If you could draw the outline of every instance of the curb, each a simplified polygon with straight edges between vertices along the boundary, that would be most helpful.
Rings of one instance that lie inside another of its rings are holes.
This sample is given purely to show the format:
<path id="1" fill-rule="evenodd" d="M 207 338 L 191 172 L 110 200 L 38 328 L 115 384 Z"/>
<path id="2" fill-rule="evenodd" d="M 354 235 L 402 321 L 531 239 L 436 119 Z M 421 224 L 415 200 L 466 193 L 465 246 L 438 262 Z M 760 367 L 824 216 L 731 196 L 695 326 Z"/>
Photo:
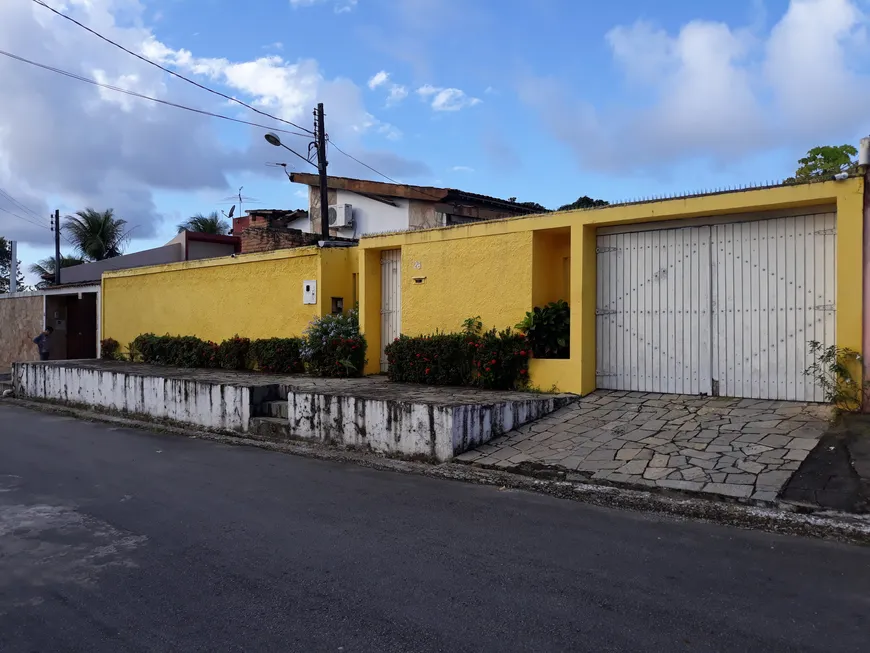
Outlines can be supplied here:
<path id="1" fill-rule="evenodd" d="M 616 508 L 686 519 L 691 519 L 782 534 L 831 539 L 847 543 L 870 544 L 870 517 L 823 511 L 812 512 L 808 507 L 779 502 L 775 505 L 760 506 L 734 502 L 718 501 L 711 497 L 702 498 L 672 491 L 665 492 L 595 484 L 590 482 L 539 478 L 514 472 L 471 466 L 465 463 L 430 464 L 385 457 L 377 454 L 305 442 L 277 443 L 139 420 L 45 402 L 6 398 L 0 402 L 28 409 L 74 417 L 83 420 L 244 446 L 252 446 L 268 450 L 327 461 L 348 463 L 377 470 L 388 471 L 538 493 L 607 508 Z"/>

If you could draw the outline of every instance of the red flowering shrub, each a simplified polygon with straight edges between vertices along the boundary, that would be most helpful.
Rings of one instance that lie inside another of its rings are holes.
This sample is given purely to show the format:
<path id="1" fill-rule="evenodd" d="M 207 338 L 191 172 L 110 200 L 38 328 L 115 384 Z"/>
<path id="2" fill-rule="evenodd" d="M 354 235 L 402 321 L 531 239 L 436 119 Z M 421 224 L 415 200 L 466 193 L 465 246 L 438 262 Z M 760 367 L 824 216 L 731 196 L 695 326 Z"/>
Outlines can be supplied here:
<path id="1" fill-rule="evenodd" d="M 518 389 L 528 384 L 528 360 L 530 354 L 525 336 L 508 328 L 502 331 L 492 330 L 480 335 L 473 349 L 473 368 L 472 383 L 482 388 L 502 390 Z"/>
<path id="2" fill-rule="evenodd" d="M 416 337 L 402 336 L 387 346 L 385 351 L 389 365 L 388 374 L 391 381 L 437 385 L 474 385 L 484 388 L 501 390 L 520 388 L 527 385 L 529 349 L 524 336 L 509 329 L 499 332 L 495 330 L 480 334 L 467 330 L 463 333 L 440 333 Z"/>
<path id="3" fill-rule="evenodd" d="M 432 385 L 469 385 L 471 381 L 471 347 L 478 337 L 459 334 L 436 333 L 432 335 L 415 337 L 401 336 L 386 347 L 385 352 L 389 364 L 388 375 L 391 381 L 407 383 L 420 383 Z"/>

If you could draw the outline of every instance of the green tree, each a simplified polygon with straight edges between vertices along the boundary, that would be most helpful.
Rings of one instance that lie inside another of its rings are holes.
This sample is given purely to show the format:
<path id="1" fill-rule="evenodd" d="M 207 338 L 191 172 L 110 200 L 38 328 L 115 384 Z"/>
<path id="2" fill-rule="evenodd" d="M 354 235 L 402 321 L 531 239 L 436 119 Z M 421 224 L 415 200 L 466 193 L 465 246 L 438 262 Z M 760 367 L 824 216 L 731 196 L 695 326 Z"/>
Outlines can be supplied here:
<path id="1" fill-rule="evenodd" d="M 582 196 L 573 202 L 559 207 L 558 211 L 563 211 L 579 209 L 599 208 L 610 204 L 606 200 L 594 199 L 588 196 Z"/>
<path id="2" fill-rule="evenodd" d="M 540 204 L 536 202 L 519 202 L 518 205 L 528 208 L 537 213 L 546 213 L 550 210 Z"/>
<path id="3" fill-rule="evenodd" d="M 53 257 L 48 257 L 37 262 L 31 265 L 29 269 L 31 273 L 37 276 L 40 280 L 35 287 L 41 289 L 52 285 L 54 279 L 55 267 L 55 261 Z M 61 268 L 71 267 L 77 265 L 83 264 L 85 262 L 81 257 L 61 255 Z"/>
<path id="4" fill-rule="evenodd" d="M 88 208 L 64 219 L 63 229 L 69 237 L 77 251 L 85 260 L 98 261 L 116 257 L 122 254 L 128 238 L 127 224 L 125 220 L 115 217 L 112 208 L 102 212 Z"/>
<path id="5" fill-rule="evenodd" d="M 794 176 L 786 179 L 786 183 L 800 183 L 829 177 L 842 172 L 851 172 L 855 170 L 857 162 L 854 158 L 857 154 L 857 150 L 854 146 L 846 144 L 838 146 L 823 146 L 812 148 L 807 152 L 807 156 L 798 160 L 799 165 Z"/>
<path id="6" fill-rule="evenodd" d="M 178 225 L 178 232 L 186 231 L 218 235 L 226 235 L 230 228 L 228 223 L 219 216 L 218 212 L 212 212 L 206 216 L 200 213 L 190 217 L 187 221 Z"/>
<path id="7" fill-rule="evenodd" d="M 11 268 L 12 261 L 11 256 L 11 244 L 4 238 L 0 236 L 0 294 L 4 294 L 9 292 Z M 18 273 L 16 277 L 19 291 L 25 289 L 24 278 L 21 269 L 20 261 L 18 261 Z"/>

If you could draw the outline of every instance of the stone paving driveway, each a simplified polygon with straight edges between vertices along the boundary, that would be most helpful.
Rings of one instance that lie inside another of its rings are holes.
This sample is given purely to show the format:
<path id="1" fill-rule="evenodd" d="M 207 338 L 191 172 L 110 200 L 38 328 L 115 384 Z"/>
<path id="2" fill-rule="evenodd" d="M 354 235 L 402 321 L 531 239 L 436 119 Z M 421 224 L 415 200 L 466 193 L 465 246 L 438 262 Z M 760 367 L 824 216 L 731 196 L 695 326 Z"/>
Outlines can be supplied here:
<path id="1" fill-rule="evenodd" d="M 827 429 L 832 410 L 826 405 L 804 403 L 605 391 L 598 391 L 559 411 L 457 457 L 457 461 L 507 469 L 524 464 L 548 466 L 569 472 L 568 477 L 685 490 L 768 501 L 772 501 Z"/>

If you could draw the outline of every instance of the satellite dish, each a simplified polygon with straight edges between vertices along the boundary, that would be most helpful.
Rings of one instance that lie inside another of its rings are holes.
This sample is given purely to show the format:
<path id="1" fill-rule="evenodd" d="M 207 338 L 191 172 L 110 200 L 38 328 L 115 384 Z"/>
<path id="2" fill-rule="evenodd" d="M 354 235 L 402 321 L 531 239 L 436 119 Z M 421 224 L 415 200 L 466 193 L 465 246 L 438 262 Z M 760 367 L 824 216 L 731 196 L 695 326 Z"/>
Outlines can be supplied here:
<path id="1" fill-rule="evenodd" d="M 233 205 L 230 210 L 228 216 L 230 218 L 232 218 L 234 214 L 235 208 L 236 208 L 235 205 Z"/>

